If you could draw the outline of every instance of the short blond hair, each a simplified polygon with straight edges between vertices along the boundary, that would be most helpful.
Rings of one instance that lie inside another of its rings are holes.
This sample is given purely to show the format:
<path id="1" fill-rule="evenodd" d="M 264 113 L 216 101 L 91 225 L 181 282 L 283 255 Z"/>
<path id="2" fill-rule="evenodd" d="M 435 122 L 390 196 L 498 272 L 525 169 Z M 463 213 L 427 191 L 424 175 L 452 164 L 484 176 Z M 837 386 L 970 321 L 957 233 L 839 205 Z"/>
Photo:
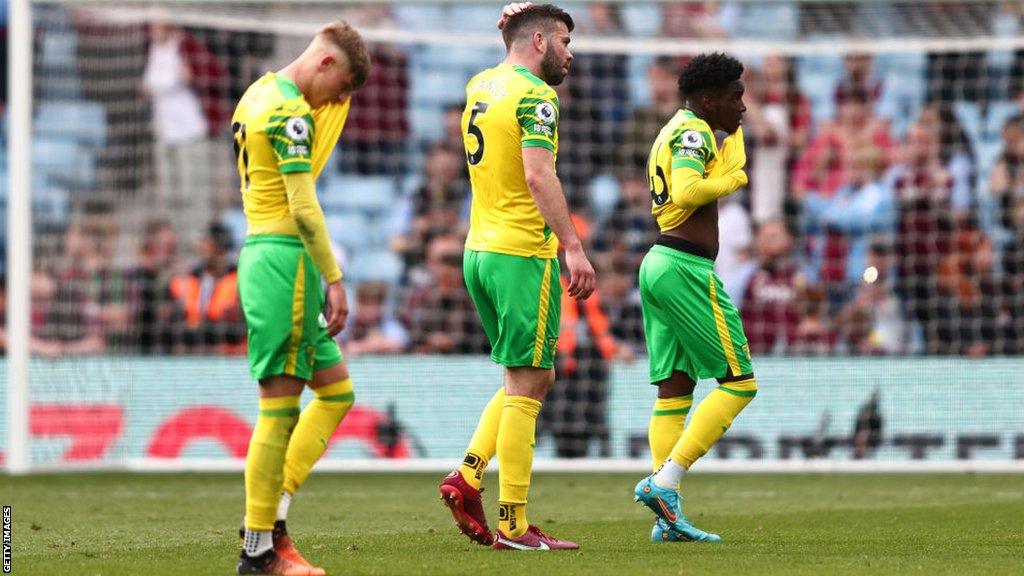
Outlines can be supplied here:
<path id="1" fill-rule="evenodd" d="M 365 84 L 369 73 L 370 61 L 367 49 L 363 40 L 358 31 L 343 20 L 339 20 L 326 25 L 317 34 L 317 39 L 322 39 L 337 47 L 345 53 L 348 59 L 348 66 L 352 76 L 352 89 L 357 90 Z"/>

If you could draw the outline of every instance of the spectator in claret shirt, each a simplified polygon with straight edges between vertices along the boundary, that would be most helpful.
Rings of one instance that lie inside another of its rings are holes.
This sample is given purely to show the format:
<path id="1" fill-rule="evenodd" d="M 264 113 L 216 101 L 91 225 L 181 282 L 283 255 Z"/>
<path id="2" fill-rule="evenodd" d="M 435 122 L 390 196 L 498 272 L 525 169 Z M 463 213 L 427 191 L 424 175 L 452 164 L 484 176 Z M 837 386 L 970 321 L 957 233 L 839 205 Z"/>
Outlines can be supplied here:
<path id="1" fill-rule="evenodd" d="M 940 159 L 938 144 L 939 132 L 935 124 L 922 119 L 910 127 L 900 151 L 901 159 L 893 171 L 897 212 L 894 245 L 896 290 L 904 306 L 904 315 L 906 319 L 919 325 L 925 340 L 926 349 L 935 350 L 940 345 L 936 322 L 937 275 L 940 260 L 949 253 L 953 227 L 951 196 L 953 188 L 953 180 Z"/>
<path id="2" fill-rule="evenodd" d="M 791 233 L 780 220 L 764 222 L 758 227 L 753 245 L 756 253 L 756 266 L 743 291 L 737 298 L 742 301 L 741 312 L 745 331 L 752 354 L 767 354 L 787 351 L 790 345 L 796 338 L 801 319 L 800 286 L 802 279 L 793 256 L 794 241 Z"/>
<path id="3" fill-rule="evenodd" d="M 375 43 L 368 46 L 372 65 L 365 85 L 352 96 L 351 113 L 345 126 L 344 137 L 340 141 L 341 152 L 337 157 L 342 172 L 351 173 L 403 176 L 407 173 L 408 145 L 410 131 L 408 118 L 410 77 L 409 62 L 405 47 L 397 44 Z M 384 28 L 393 27 L 393 8 L 383 3 L 369 3 L 351 10 L 352 24 Z"/>

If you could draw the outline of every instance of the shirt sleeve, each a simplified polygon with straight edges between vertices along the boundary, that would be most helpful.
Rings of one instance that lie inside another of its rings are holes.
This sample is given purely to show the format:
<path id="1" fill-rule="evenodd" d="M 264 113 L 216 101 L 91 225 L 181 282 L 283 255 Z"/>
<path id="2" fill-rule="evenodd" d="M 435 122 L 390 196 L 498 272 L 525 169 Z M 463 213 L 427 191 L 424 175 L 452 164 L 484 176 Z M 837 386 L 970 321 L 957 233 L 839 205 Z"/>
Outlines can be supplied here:
<path id="1" fill-rule="evenodd" d="M 679 128 L 671 138 L 672 164 L 672 169 L 683 168 L 690 168 L 703 175 L 707 164 L 715 157 L 714 138 L 710 132 L 702 130 Z"/>
<path id="2" fill-rule="evenodd" d="M 542 147 L 554 152 L 559 114 L 559 102 L 556 94 L 550 87 L 544 86 L 532 89 L 523 96 L 519 103 L 517 110 L 517 119 L 520 127 L 521 143 L 522 148 L 533 147 Z"/>
<path id="3" fill-rule="evenodd" d="M 265 131 L 274 151 L 281 174 L 312 171 L 312 151 L 315 132 L 315 124 L 308 106 L 303 102 L 291 102 L 285 104 L 272 115 Z"/>

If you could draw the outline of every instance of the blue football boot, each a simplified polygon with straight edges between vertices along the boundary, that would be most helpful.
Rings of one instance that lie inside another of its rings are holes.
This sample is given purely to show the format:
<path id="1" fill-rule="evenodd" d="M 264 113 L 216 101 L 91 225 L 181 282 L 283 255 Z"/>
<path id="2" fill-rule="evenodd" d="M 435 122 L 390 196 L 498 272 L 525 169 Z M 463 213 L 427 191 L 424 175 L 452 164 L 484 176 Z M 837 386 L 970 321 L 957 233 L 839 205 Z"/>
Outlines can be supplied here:
<path id="1" fill-rule="evenodd" d="M 655 483 L 652 476 L 648 476 L 639 482 L 634 491 L 635 501 L 640 502 L 649 508 L 658 516 L 659 520 L 652 531 L 652 540 L 660 542 L 677 541 L 719 542 L 722 538 L 716 534 L 708 533 L 693 526 L 685 517 L 682 512 L 682 498 L 676 490 L 662 488 Z"/>

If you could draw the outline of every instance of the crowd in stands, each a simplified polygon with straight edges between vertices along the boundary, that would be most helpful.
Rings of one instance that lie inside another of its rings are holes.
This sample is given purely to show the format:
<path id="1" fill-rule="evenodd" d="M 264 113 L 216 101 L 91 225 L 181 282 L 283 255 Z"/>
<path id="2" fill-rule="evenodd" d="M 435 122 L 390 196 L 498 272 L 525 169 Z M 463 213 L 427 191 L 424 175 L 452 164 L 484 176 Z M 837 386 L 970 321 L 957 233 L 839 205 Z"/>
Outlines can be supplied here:
<path id="1" fill-rule="evenodd" d="M 741 313 L 753 355 L 1024 355 L 1024 51 L 992 52 L 891 55 L 744 56 L 747 112 L 744 122 L 750 185 L 719 205 L 721 248 L 715 267 Z M 226 114 L 247 84 L 275 61 L 273 39 L 264 35 L 154 25 L 132 31 L 147 55 L 136 61 L 137 93 L 153 123 L 119 113 L 82 77 L 83 95 L 107 105 L 108 140 L 102 150 L 136 148 L 138 177 L 127 182 L 118 170 L 100 170 L 85 202 L 69 187 L 71 207 L 62 222 L 37 224 L 37 261 L 32 282 L 33 352 L 48 357 L 76 354 L 244 354 L 246 334 L 235 289 L 235 262 L 244 234 Z M 497 50 L 441 51 L 435 46 L 374 44 L 370 82 L 353 100 L 351 118 L 318 189 L 347 282 L 352 313 L 341 337 L 347 354 L 484 354 L 488 342 L 463 285 L 461 264 L 470 200 L 460 125 L 463 87 L 470 74 L 501 58 Z M 580 53 L 558 91 L 560 102 L 558 173 L 598 274 L 597 298 L 588 303 L 564 302 L 562 371 L 571 375 L 585 358 L 597 369 L 645 351 L 635 271 L 657 235 L 646 172 L 647 151 L 661 127 L 680 105 L 675 80 L 687 57 Z M 624 4 L 596 2 L 575 9 L 578 35 L 724 39 L 752 33 L 759 18 L 774 24 L 759 30 L 765 38 L 796 38 L 808 24 L 803 4 L 704 3 Z M 351 8 L 346 16 L 357 25 L 429 27 L 445 20 L 458 5 Z M 1024 18 L 1020 5 L 1007 1 L 988 15 L 988 34 L 1020 33 Z M 77 24 L 80 53 L 96 35 L 107 38 L 119 28 Z M 127 211 L 131 195 L 145 199 L 142 210 Z M 943 10 L 971 10 L 970 3 L 950 2 Z M 143 127 L 143 136 L 114 129 L 137 124 Z M 114 166 L 108 154 L 96 153 L 100 168 Z M 105 187 L 111 202 L 96 207 Z"/>

